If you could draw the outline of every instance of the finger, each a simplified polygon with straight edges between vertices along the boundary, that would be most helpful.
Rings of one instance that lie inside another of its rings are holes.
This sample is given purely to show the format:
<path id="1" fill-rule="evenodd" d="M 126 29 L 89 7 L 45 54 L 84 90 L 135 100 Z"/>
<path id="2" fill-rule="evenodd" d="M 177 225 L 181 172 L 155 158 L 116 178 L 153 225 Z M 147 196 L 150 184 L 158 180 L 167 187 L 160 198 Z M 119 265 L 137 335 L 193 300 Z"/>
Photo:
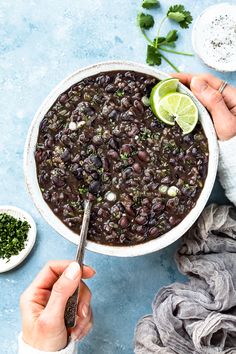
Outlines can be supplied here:
<path id="1" fill-rule="evenodd" d="M 191 82 L 193 75 L 194 74 L 182 73 L 171 73 L 171 75 L 174 79 L 175 78 L 179 79 L 181 83 L 188 87 L 190 87 Z"/>
<path id="2" fill-rule="evenodd" d="M 82 319 L 78 319 L 78 323 L 77 324 L 71 331 L 71 336 L 73 340 L 78 340 L 85 336 L 89 332 L 92 327 L 93 323 L 93 315 L 91 310 L 88 318 L 81 320 Z"/>
<path id="3" fill-rule="evenodd" d="M 59 321 L 64 320 L 64 315 L 66 304 L 69 298 L 74 292 L 78 286 L 81 278 L 81 270 L 79 264 L 76 262 L 71 262 L 60 277 L 55 283 L 52 288 L 51 294 L 47 304 L 44 311 L 44 317 L 48 315 L 54 319 L 54 321 Z"/>
<path id="4" fill-rule="evenodd" d="M 92 295 L 90 290 L 85 283 L 81 282 L 80 290 L 79 295 L 78 315 L 81 318 L 86 318 L 89 314 L 90 310 L 90 306 Z"/>
<path id="5" fill-rule="evenodd" d="M 210 112 L 215 125 L 217 131 L 219 136 L 220 127 L 222 126 L 222 118 L 224 121 L 224 127 L 231 126 L 232 122 L 232 115 L 227 107 L 222 95 L 219 91 L 214 89 L 209 85 L 207 81 L 197 76 L 192 78 L 191 85 L 191 90 L 195 95 L 201 102 Z"/>
<path id="6" fill-rule="evenodd" d="M 83 265 L 82 272 L 82 278 L 84 279 L 88 279 L 93 277 L 96 273 L 96 272 L 92 267 L 85 265 Z"/>
<path id="7" fill-rule="evenodd" d="M 210 74 L 198 74 L 176 73 L 171 73 L 171 76 L 180 80 L 180 82 L 189 87 L 190 87 L 191 83 L 193 77 L 197 76 L 198 78 L 202 79 L 208 83 L 213 89 L 218 90 L 219 90 L 220 87 L 222 83 L 222 80 Z M 229 109 L 230 109 L 235 106 L 235 102 L 236 90 L 235 88 L 228 84 L 227 85 L 222 94 L 223 97 Z"/>
<path id="8" fill-rule="evenodd" d="M 82 332 L 80 336 L 79 335 L 78 340 L 80 340 L 86 336 L 88 335 L 91 330 L 93 326 L 93 323 L 91 322 L 89 322 Z"/>
<path id="9" fill-rule="evenodd" d="M 60 261 L 52 261 L 48 262 L 38 275 L 36 277 L 32 283 L 29 288 L 36 288 L 51 289 L 53 285 L 58 279 L 72 261 L 70 260 L 62 260 Z M 91 267 L 87 266 L 83 266 L 83 278 L 91 278 L 95 273 L 95 272 Z"/>

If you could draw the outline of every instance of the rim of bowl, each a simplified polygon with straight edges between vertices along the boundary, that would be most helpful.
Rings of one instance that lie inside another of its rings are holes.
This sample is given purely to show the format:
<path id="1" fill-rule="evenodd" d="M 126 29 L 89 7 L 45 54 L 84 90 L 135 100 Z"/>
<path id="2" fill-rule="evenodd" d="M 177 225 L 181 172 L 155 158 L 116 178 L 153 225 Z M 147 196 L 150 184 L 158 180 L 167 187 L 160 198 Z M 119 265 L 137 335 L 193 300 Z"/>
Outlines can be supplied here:
<path id="1" fill-rule="evenodd" d="M 205 57 L 203 57 L 202 53 L 199 49 L 198 45 L 197 44 L 197 39 L 199 28 L 199 22 L 203 16 L 207 13 L 215 9 L 215 8 L 234 7 L 236 11 L 236 6 L 235 4 L 231 4 L 227 2 L 222 2 L 224 3 L 215 4 L 208 7 L 200 13 L 200 14 L 195 20 L 193 25 L 191 38 L 192 40 L 192 44 L 194 51 L 198 56 L 204 64 L 205 64 L 210 68 L 211 68 L 220 72 L 232 72 L 236 71 L 236 63 L 223 64 L 219 64 L 212 62 Z"/>
<path id="2" fill-rule="evenodd" d="M 26 140 L 24 152 L 24 172 L 26 184 L 28 191 L 31 196 L 36 207 L 48 224 L 62 236 L 75 244 L 78 244 L 78 235 L 67 227 L 53 212 L 43 198 L 38 182 L 34 154 L 41 120 L 61 93 L 65 91 L 74 84 L 90 76 L 105 72 L 129 70 L 142 73 L 153 76 L 160 80 L 170 77 L 169 75 L 143 64 L 130 61 L 105 61 L 78 69 L 63 80 L 52 90 L 43 102 L 36 113 L 31 123 Z M 209 154 L 208 171 L 204 186 L 195 206 L 179 224 L 166 233 L 157 238 L 141 244 L 126 246 L 118 246 L 101 244 L 88 240 L 86 249 L 98 253 L 106 255 L 122 257 L 133 257 L 148 254 L 159 250 L 171 244 L 181 237 L 193 224 L 200 214 L 206 204 L 212 190 L 216 177 L 218 161 L 218 147 L 216 135 L 211 119 L 207 111 L 199 101 L 195 97 L 189 89 L 180 83 L 180 91 L 189 95 L 193 100 L 197 106 L 199 111 L 199 117 L 208 141 Z"/>

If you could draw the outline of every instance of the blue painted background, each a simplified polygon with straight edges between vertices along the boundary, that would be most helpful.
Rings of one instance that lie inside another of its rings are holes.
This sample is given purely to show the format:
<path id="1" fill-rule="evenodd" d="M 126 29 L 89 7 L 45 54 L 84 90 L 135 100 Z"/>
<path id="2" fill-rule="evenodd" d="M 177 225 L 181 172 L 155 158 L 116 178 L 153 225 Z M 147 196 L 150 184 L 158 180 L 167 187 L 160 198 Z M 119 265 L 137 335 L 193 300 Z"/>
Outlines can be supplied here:
<path id="1" fill-rule="evenodd" d="M 37 223 L 38 232 L 36 245 L 27 260 L 16 270 L 0 275 L 0 354 L 12 354 L 17 352 L 17 336 L 21 327 L 18 300 L 21 293 L 46 262 L 51 259 L 73 259 L 75 252 L 75 246 L 66 241 L 50 228 L 40 216 L 26 192 L 22 167 L 23 151 L 27 131 L 34 114 L 44 98 L 56 84 L 68 74 L 81 67 L 100 61 L 112 59 L 126 59 L 145 63 L 146 44 L 136 25 L 136 16 L 141 0 L 0 0 L 0 177 L 0 204 L 11 204 L 22 208 L 31 213 Z M 87 252 L 85 261 L 97 270 L 96 278 L 88 283 L 92 290 L 95 321 L 93 332 L 80 344 L 81 353 L 98 354 L 133 353 L 132 343 L 135 324 L 140 317 L 151 312 L 151 301 L 160 287 L 175 281 L 184 279 L 177 271 L 173 258 L 177 243 L 164 250 L 150 255 L 131 259 L 118 259 Z M 196 58 L 172 57 L 181 70 L 192 72 L 211 71 Z M 201 0 L 182 1 L 195 17 L 207 6 L 219 2 L 214 0 Z M 191 52 L 191 28 L 181 32 L 177 48 Z M 154 11 L 156 19 L 160 19 L 169 5 L 176 2 L 161 0 L 162 8 Z M 225 200 L 217 184 L 211 199 L 220 202 Z M 236 85 L 236 73 L 219 75 Z M 171 69 L 164 63 L 160 68 L 167 72 Z M 165 28 L 170 28 L 168 21 Z"/>

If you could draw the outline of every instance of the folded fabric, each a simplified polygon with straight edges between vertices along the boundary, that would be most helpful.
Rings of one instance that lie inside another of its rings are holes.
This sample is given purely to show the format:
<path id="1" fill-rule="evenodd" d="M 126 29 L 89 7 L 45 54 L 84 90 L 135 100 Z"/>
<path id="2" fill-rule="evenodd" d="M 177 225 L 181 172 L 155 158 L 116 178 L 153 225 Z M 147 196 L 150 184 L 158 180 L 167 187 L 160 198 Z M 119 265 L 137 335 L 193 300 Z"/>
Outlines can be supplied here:
<path id="1" fill-rule="evenodd" d="M 139 321 L 135 333 L 135 354 L 159 353 L 172 354 L 197 354 L 236 353 L 236 210 L 229 206 L 222 206 L 210 205 L 204 211 L 196 223 L 183 238 L 183 242 L 176 256 L 176 262 L 180 272 L 188 276 L 189 280 L 186 284 L 175 283 L 160 290 L 153 302 L 153 314 L 146 316 Z"/>

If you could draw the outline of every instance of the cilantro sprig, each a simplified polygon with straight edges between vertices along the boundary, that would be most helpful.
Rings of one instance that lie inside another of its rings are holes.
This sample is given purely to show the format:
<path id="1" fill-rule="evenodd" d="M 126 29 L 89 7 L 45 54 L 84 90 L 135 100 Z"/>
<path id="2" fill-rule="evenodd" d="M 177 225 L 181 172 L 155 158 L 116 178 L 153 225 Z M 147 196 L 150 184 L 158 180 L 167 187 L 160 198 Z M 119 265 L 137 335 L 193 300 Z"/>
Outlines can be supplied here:
<path id="1" fill-rule="evenodd" d="M 157 36 L 152 40 L 147 35 L 146 31 L 153 27 L 155 23 L 153 16 L 142 12 L 138 13 L 137 18 L 137 23 L 140 28 L 143 35 L 148 43 L 147 47 L 147 51 L 146 62 L 150 65 L 161 65 L 162 59 L 166 61 L 175 71 L 179 72 L 179 70 L 162 52 L 166 52 L 179 55 L 192 56 L 194 54 L 177 51 L 175 50 L 176 42 L 178 39 L 178 31 L 174 29 L 169 31 L 165 36 L 160 36 L 161 29 L 165 21 L 169 19 L 178 23 L 181 28 L 188 28 L 192 21 L 192 17 L 189 11 L 186 10 L 183 5 L 172 5 L 168 10 L 165 16 L 161 21 L 157 32 Z M 160 6 L 159 0 L 143 0 L 142 5 L 143 8 L 149 9 Z"/>

